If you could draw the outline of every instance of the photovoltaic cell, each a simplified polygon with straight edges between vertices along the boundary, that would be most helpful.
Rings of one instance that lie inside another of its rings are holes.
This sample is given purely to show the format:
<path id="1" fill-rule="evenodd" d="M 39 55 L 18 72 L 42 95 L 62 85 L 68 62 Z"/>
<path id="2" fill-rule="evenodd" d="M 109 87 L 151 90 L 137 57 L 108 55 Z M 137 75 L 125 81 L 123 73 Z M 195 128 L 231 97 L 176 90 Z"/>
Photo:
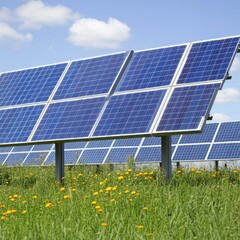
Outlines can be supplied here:
<path id="1" fill-rule="evenodd" d="M 239 37 L 235 37 L 237 38 L 232 38 L 196 43 L 193 44 L 189 54 L 185 65 L 178 80 L 178 83 L 186 83 L 203 81 L 212 80 L 223 80 L 226 74 L 230 63 L 236 51 L 237 45 L 238 47 Z"/>
<path id="2" fill-rule="evenodd" d="M 93 126 L 105 102 L 105 97 L 99 98 L 94 98 L 82 100 L 56 103 L 50 105 L 47 110 L 43 118 L 38 127 L 33 139 L 35 141 L 41 140 L 62 139 L 69 138 L 67 139 L 75 138 L 79 138 L 88 137 Z"/>
<path id="3" fill-rule="evenodd" d="M 140 151 L 138 153 L 137 157 L 136 162 L 160 162 L 161 160 L 161 147 L 159 146 L 157 147 L 141 147 Z"/>
<path id="4" fill-rule="evenodd" d="M 36 151 L 49 150 L 51 149 L 53 145 L 51 144 L 42 144 L 38 145 L 34 145 L 33 149 L 32 150 L 32 151 Z"/>
<path id="5" fill-rule="evenodd" d="M 81 150 L 74 150 L 72 151 L 65 151 L 64 154 L 64 158 L 66 159 L 64 159 L 66 164 L 75 164 L 77 161 L 81 153 Z"/>
<path id="6" fill-rule="evenodd" d="M 54 97 L 54 99 L 62 99 L 74 97 L 84 96 L 91 95 L 108 93 L 126 57 L 126 53 L 117 54 L 100 57 L 72 62 L 72 63 Z"/>
<path id="7" fill-rule="evenodd" d="M 116 140 L 113 145 L 114 147 L 117 146 L 138 146 L 140 144 L 141 138 L 129 138 L 127 139 L 116 139 Z"/>
<path id="8" fill-rule="evenodd" d="M 4 165 L 11 166 L 18 166 L 16 165 L 20 166 L 22 162 L 23 162 L 26 157 L 28 153 L 11 153 L 8 157 L 4 164 Z"/>
<path id="9" fill-rule="evenodd" d="M 11 152 L 11 151 L 13 147 L 0 147 L 0 153 L 7 153 Z"/>
<path id="10" fill-rule="evenodd" d="M 114 140 L 100 140 L 98 141 L 90 141 L 86 147 L 87 148 L 97 148 L 106 147 L 110 147 L 113 141 Z"/>
<path id="11" fill-rule="evenodd" d="M 201 145 L 192 145 L 178 146 L 177 150 L 173 158 L 173 160 L 204 160 L 208 151 L 210 144 L 203 144 Z"/>
<path id="12" fill-rule="evenodd" d="M 0 110 L 0 143 L 5 143 L 26 142 L 30 134 L 40 115 L 43 109 L 43 105 L 37 105 L 39 106 L 34 106 L 24 107 L 14 108 L 10 109 Z"/>
<path id="13" fill-rule="evenodd" d="M 206 117 L 207 112 L 211 101 L 215 94 L 215 93 L 219 88 L 221 84 L 207 84 L 205 85 L 201 85 L 185 87 L 175 88 L 168 103 L 157 129 L 157 132 L 166 131 L 171 131 L 197 129 L 202 119 L 202 117 Z"/>
<path id="14" fill-rule="evenodd" d="M 206 124 L 203 129 L 202 133 L 196 134 L 187 134 L 183 135 L 181 139 L 180 144 L 189 143 L 201 143 L 210 142 L 212 141 L 214 136 L 216 132 L 217 126 L 218 128 L 218 123 L 215 123 L 211 124 Z"/>
<path id="15" fill-rule="evenodd" d="M 28 145 L 24 146 L 15 146 L 12 151 L 13 152 L 27 152 L 31 150 L 32 146 L 33 145 Z"/>
<path id="16" fill-rule="evenodd" d="M 229 143 L 225 144 L 214 144 L 211 149 L 210 154 L 209 153 L 208 159 L 213 160 L 213 159 L 217 160 L 232 159 L 240 159 L 240 143 Z"/>
<path id="17" fill-rule="evenodd" d="M 41 166 L 45 160 L 48 154 L 48 152 L 31 152 L 27 157 L 24 162 L 23 165 L 24 166 Z"/>
<path id="18" fill-rule="evenodd" d="M 81 156 L 78 162 L 78 164 L 101 164 L 103 161 L 107 153 L 108 149 L 87 149 L 89 150 L 85 150 Z"/>
<path id="19" fill-rule="evenodd" d="M 5 106 L 21 104 L 37 102 L 43 101 L 47 101 L 55 86 L 58 81 L 63 73 L 65 68 L 67 64 L 65 62 L 64 64 L 60 64 L 42 67 L 29 69 L 15 72 L 3 73 L 0 77 L 0 89 L 1 95 L 0 102 L 0 106 Z"/>
<path id="20" fill-rule="evenodd" d="M 143 147 L 144 146 L 159 145 L 157 146 L 161 145 L 161 137 L 146 137 L 143 143 Z"/>
<path id="21" fill-rule="evenodd" d="M 215 142 L 219 142 L 236 141 L 240 141 L 240 122 L 224 122 L 226 123 L 221 123 L 218 133 L 216 137 Z"/>
<path id="22" fill-rule="evenodd" d="M 107 158 L 105 163 L 120 163 L 127 162 L 128 158 L 130 157 L 134 157 L 135 154 L 137 150 L 137 148 L 112 148 Z"/>
<path id="23" fill-rule="evenodd" d="M 68 142 L 64 144 L 65 149 L 79 149 L 84 148 L 87 143 L 88 142 Z"/>
<path id="24" fill-rule="evenodd" d="M 94 133 L 94 136 L 117 135 L 125 134 L 144 133 L 149 132 L 150 128 L 164 96 L 166 91 L 164 90 L 159 90 L 157 91 L 153 91 L 137 93 L 120 95 L 112 96 Z"/>
<path id="25" fill-rule="evenodd" d="M 169 85 L 171 82 L 178 65 L 186 47 L 186 44 L 181 46 L 177 46 L 139 52 L 135 52 L 126 70 L 123 75 L 119 84 L 116 91 L 121 91 L 132 90 L 155 87 Z"/>
<path id="26" fill-rule="evenodd" d="M 51 165 L 55 165 L 55 152 L 51 152 L 47 157 L 44 163 L 44 165 L 48 166 Z"/>
<path id="27" fill-rule="evenodd" d="M 7 154 L 0 154 L 0 164 L 4 164 L 3 163 L 7 157 L 9 155 Z"/>

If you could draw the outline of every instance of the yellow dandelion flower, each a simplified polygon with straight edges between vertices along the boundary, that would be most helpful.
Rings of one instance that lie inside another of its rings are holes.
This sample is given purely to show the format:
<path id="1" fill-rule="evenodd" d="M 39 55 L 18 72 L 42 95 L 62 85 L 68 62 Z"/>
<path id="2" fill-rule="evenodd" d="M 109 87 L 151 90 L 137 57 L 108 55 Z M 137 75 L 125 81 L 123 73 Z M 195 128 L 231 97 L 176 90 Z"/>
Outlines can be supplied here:
<path id="1" fill-rule="evenodd" d="M 53 207 L 53 204 L 49 202 L 50 203 L 48 203 L 44 206 L 47 208 L 49 208 Z"/>
<path id="2" fill-rule="evenodd" d="M 99 193 L 103 193 L 103 192 L 102 188 L 100 191 L 99 189 Z"/>
<path id="3" fill-rule="evenodd" d="M 99 194 L 98 192 L 94 192 L 93 195 L 96 196 Z"/>
<path id="4" fill-rule="evenodd" d="M 132 172 L 132 169 L 129 169 L 126 171 L 131 172 Z"/>
<path id="5" fill-rule="evenodd" d="M 134 195 L 136 194 L 136 191 L 132 191 L 131 194 Z"/>
<path id="6" fill-rule="evenodd" d="M 102 185 L 106 182 L 103 181 L 98 184 Z"/>
<path id="7" fill-rule="evenodd" d="M 116 201 L 114 198 L 109 201 L 112 203 L 116 202 Z"/>
<path id="8" fill-rule="evenodd" d="M 190 172 L 195 172 L 195 168 L 193 167 L 191 167 L 190 170 Z"/>
<path id="9" fill-rule="evenodd" d="M 18 195 L 16 194 L 14 194 L 13 198 L 18 198 Z"/>
<path id="10" fill-rule="evenodd" d="M 142 225 L 137 225 L 136 228 L 139 229 L 143 229 L 145 227 Z"/>
<path id="11" fill-rule="evenodd" d="M 122 176 L 120 176 L 116 179 L 119 180 L 123 180 L 125 178 Z"/>
<path id="12" fill-rule="evenodd" d="M 14 209 L 10 211 L 12 211 L 12 213 L 16 213 L 18 211 Z"/>
<path id="13" fill-rule="evenodd" d="M 195 173 L 197 174 L 201 174 L 201 171 L 200 170 L 196 170 Z"/>
<path id="14" fill-rule="evenodd" d="M 74 188 L 72 188 L 72 192 L 75 192 L 77 190 Z"/>
<path id="15" fill-rule="evenodd" d="M 148 208 L 146 207 L 143 208 L 144 211 L 148 211 Z"/>
<path id="16" fill-rule="evenodd" d="M 102 208 L 98 205 L 94 207 L 96 208 L 94 209 L 98 209 Z"/>
<path id="17" fill-rule="evenodd" d="M 63 187 L 62 187 L 58 190 L 63 191 L 66 189 Z"/>
<path id="18" fill-rule="evenodd" d="M 134 201 L 130 198 L 130 199 L 127 200 L 130 202 Z"/>
<path id="19" fill-rule="evenodd" d="M 96 201 L 92 201 L 91 203 L 92 205 L 96 205 L 98 203 Z"/>
<path id="20" fill-rule="evenodd" d="M 130 172 L 125 172 L 125 175 L 128 175 L 129 173 Z"/>
<path id="21" fill-rule="evenodd" d="M 152 237 L 154 235 L 152 234 L 154 233 L 151 232 L 147 233 L 148 238 L 149 237 Z"/>
<path id="22" fill-rule="evenodd" d="M 102 207 L 101 209 L 100 207 L 97 211 L 99 212 L 97 213 L 102 213 L 103 211 Z"/>
<path id="23" fill-rule="evenodd" d="M 115 186 L 111 189 L 114 191 L 117 190 L 117 186 Z"/>
<path id="24" fill-rule="evenodd" d="M 235 169 L 234 171 L 233 169 L 233 173 L 238 173 L 238 170 Z"/>
<path id="25" fill-rule="evenodd" d="M 22 200 L 22 204 L 26 204 L 27 202 L 25 199 L 23 202 Z"/>
<path id="26" fill-rule="evenodd" d="M 0 206 L 1 210 L 2 208 L 6 208 L 6 206 L 2 204 Z"/>
<path id="27" fill-rule="evenodd" d="M 12 199 L 14 197 L 10 195 L 10 196 L 7 197 L 10 199 Z"/>
<path id="28" fill-rule="evenodd" d="M 127 194 L 131 191 L 128 190 L 126 190 L 125 193 Z"/>
<path id="29" fill-rule="evenodd" d="M 26 210 L 22 210 L 21 214 L 24 215 L 28 214 L 27 213 L 27 211 Z"/>
<path id="30" fill-rule="evenodd" d="M 2 218 L 0 219 L 5 220 L 7 217 L 5 215 L 0 217 Z"/>
<path id="31" fill-rule="evenodd" d="M 34 199 L 36 199 L 39 198 L 35 195 L 31 197 Z"/>
<path id="32" fill-rule="evenodd" d="M 106 223 L 102 223 L 101 226 L 103 227 L 107 227 L 109 225 Z"/>
<path id="33" fill-rule="evenodd" d="M 108 187 L 104 190 L 109 191 L 113 190 L 112 189 L 112 187 Z"/>
<path id="34" fill-rule="evenodd" d="M 85 195 L 83 198 L 86 199 L 89 197 Z"/>
<path id="35" fill-rule="evenodd" d="M 11 198 L 10 201 L 12 201 L 12 202 L 16 200 L 13 198 Z"/>
<path id="36" fill-rule="evenodd" d="M 69 195 L 64 195 L 63 197 L 64 199 L 68 199 L 72 197 Z"/>
<path id="37" fill-rule="evenodd" d="M 177 170 L 177 172 L 178 174 L 182 172 L 181 170 Z"/>

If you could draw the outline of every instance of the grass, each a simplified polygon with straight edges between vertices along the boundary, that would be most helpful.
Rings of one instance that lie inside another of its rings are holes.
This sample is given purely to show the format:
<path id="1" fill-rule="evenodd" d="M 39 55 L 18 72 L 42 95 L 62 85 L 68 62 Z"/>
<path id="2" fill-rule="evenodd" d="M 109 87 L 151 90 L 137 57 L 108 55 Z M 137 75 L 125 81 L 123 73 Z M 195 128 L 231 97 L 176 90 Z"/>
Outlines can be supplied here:
<path id="1" fill-rule="evenodd" d="M 240 187 L 240 173 L 237 169 L 232 171 L 224 170 L 217 172 L 191 169 L 187 172 L 180 170 L 174 173 L 173 180 L 169 183 L 165 183 L 162 173 L 146 169 L 135 172 L 131 169 L 123 169 L 119 171 L 110 172 L 107 167 L 96 173 L 95 168 L 89 167 L 76 166 L 71 169 L 66 168 L 65 186 L 61 186 L 55 179 L 53 167 L 47 168 L 1 168 L 0 173 L 0 212 L 1 216 L 0 223 L 0 239 L 8 240 L 15 239 L 49 239 L 53 240 L 70 239 L 180 239 L 240 239 Z"/>

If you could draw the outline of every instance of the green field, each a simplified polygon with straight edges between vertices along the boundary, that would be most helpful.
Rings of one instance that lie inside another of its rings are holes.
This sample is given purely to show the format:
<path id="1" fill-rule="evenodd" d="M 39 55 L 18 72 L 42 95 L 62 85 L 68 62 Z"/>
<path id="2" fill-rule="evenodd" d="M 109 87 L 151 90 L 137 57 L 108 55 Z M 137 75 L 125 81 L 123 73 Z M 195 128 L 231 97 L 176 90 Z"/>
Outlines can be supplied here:
<path id="1" fill-rule="evenodd" d="M 87 167 L 78 166 L 65 169 L 66 174 L 64 187 L 54 180 L 55 167 L 43 168 L 1 168 L 0 173 L 0 209 L 1 213 L 0 226 L 0 239 L 8 240 L 15 239 L 45 239 L 49 240 L 76 239 L 158 239 L 240 239 L 240 172 L 236 170 L 222 170 L 218 172 L 191 169 L 191 171 L 179 170 L 174 173 L 173 179 L 170 183 L 166 183 L 161 173 L 147 168 L 137 171 L 127 168 L 110 172 L 108 165 L 96 172 L 95 167 Z"/>

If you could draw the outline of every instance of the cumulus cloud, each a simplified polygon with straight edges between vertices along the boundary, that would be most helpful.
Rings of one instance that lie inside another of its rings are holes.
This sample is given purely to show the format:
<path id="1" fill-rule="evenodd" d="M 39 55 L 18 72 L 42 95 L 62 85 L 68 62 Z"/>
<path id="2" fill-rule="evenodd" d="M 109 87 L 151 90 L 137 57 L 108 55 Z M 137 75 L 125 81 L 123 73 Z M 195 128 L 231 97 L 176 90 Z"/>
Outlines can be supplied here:
<path id="1" fill-rule="evenodd" d="M 130 36 L 130 29 L 128 25 L 114 18 L 109 18 L 107 22 L 96 20 L 98 19 L 87 18 L 83 18 L 74 22 L 74 23 L 69 29 L 69 35 L 68 40 L 75 45 L 88 48 L 102 48 L 111 49 L 118 48 L 122 42 L 126 41 Z"/>
<path id="2" fill-rule="evenodd" d="M 12 20 L 11 12 L 8 8 L 4 7 L 0 8 L 0 21 L 8 21 Z"/>
<path id="3" fill-rule="evenodd" d="M 215 122 L 226 121 L 230 121 L 231 119 L 231 117 L 227 115 L 220 113 L 214 113 L 213 116 L 213 121 Z"/>
<path id="4" fill-rule="evenodd" d="M 231 72 L 235 72 L 240 71 L 240 59 L 236 57 L 235 57 L 230 70 Z"/>
<path id="5" fill-rule="evenodd" d="M 16 8 L 14 12 L 21 24 L 20 23 L 20 28 L 23 29 L 36 29 L 40 28 L 45 25 L 53 26 L 56 25 L 63 25 L 70 21 L 73 21 L 79 18 L 79 14 L 78 13 L 74 13 L 71 9 L 65 6 L 61 5 L 52 6 L 46 5 L 40 0 L 34 0 L 36 1 L 31 1 Z"/>
<path id="6" fill-rule="evenodd" d="M 216 98 L 216 103 L 225 103 L 236 102 L 240 102 L 240 89 L 232 88 L 227 88 L 225 89 L 224 89 L 218 92 L 218 94 Z"/>
<path id="7" fill-rule="evenodd" d="M 27 34 L 23 34 L 19 32 L 18 32 L 6 23 L 1 23 L 0 21 L 0 43 L 14 44 L 15 45 L 21 43 L 28 42 L 32 40 L 32 35 L 28 33 Z"/>

